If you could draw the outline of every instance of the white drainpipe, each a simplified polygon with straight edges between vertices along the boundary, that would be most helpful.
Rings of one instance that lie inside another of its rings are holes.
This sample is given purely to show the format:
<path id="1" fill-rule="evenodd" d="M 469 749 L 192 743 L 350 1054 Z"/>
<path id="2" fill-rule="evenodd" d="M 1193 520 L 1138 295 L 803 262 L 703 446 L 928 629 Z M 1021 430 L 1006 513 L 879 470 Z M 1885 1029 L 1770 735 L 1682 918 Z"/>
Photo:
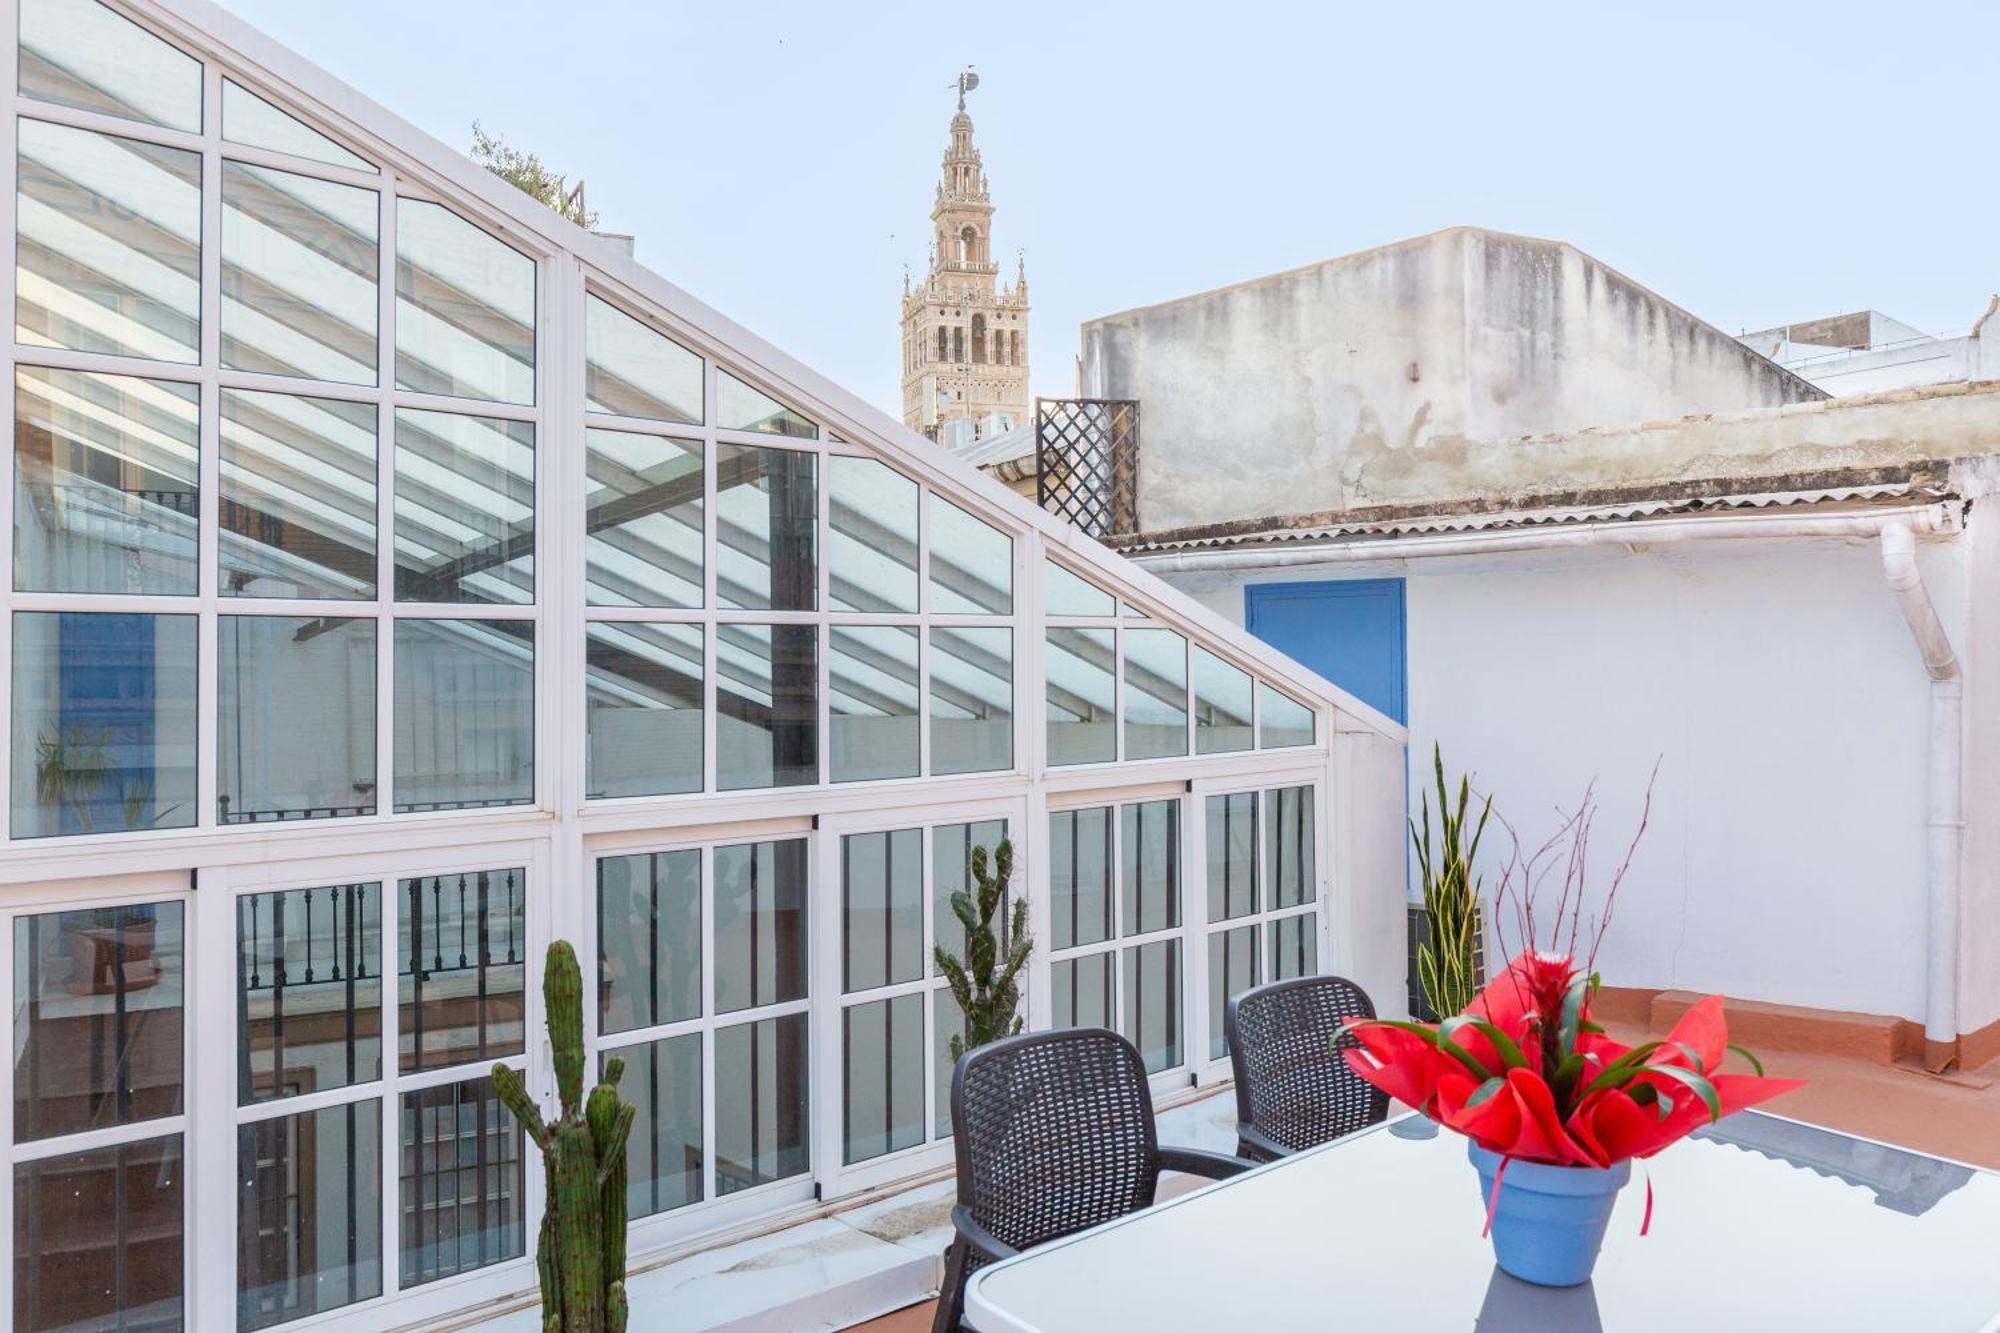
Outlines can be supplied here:
<path id="1" fill-rule="evenodd" d="M 1958 1005 L 1960 919 L 1960 864 L 1963 829 L 1961 794 L 1961 685 L 1958 661 L 1917 567 L 1915 535 L 1905 523 L 1884 527 L 1880 538 L 1885 575 L 1920 650 L 1930 681 L 1927 853 L 1929 965 L 1925 1017 L 1926 1065 L 1937 1071 L 1954 1060 L 1959 1032 Z"/>

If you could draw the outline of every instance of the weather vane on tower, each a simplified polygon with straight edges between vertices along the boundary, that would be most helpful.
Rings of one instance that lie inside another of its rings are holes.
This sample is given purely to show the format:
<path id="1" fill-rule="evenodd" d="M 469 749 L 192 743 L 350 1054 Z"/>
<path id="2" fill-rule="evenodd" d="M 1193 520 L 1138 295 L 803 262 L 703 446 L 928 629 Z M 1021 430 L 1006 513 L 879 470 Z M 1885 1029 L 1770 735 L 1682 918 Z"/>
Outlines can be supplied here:
<path id="1" fill-rule="evenodd" d="M 979 76 L 969 64 L 965 71 L 958 75 L 955 84 L 957 92 L 957 109 L 962 113 L 965 109 L 965 95 L 979 86 Z"/>

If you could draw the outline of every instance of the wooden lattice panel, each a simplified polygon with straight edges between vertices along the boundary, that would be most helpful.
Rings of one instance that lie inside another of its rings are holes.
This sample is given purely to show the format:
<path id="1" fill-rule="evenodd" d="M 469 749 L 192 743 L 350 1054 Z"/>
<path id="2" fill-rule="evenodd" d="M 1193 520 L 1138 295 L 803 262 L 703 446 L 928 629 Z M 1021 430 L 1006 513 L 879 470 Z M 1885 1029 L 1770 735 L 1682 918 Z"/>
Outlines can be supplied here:
<path id="1" fill-rule="evenodd" d="M 1132 400 L 1036 399 L 1038 471 L 1037 496 L 1039 505 L 1097 538 L 1137 531 L 1137 510 L 1139 403 Z"/>

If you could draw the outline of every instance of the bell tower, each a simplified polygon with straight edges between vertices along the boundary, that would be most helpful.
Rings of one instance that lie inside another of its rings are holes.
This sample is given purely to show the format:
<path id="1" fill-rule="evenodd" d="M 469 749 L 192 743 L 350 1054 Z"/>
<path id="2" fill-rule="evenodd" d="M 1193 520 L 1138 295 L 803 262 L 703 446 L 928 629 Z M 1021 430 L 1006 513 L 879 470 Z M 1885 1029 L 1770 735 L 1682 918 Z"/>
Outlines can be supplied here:
<path id="1" fill-rule="evenodd" d="M 1014 282 L 1002 286 L 993 248 L 993 203 L 964 100 L 978 84 L 978 76 L 968 70 L 957 78 L 957 101 L 931 213 L 931 242 L 928 272 L 919 284 L 905 277 L 902 312 L 904 419 L 908 425 L 954 448 L 1028 422 L 1028 297 L 1024 259 L 1018 258 Z"/>

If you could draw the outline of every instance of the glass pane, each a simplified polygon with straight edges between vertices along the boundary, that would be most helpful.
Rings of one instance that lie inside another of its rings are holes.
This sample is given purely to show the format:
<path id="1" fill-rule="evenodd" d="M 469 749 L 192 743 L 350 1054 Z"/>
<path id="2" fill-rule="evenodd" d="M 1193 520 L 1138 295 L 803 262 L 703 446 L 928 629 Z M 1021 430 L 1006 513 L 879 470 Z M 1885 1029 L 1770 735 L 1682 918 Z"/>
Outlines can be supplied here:
<path id="1" fill-rule="evenodd" d="M 845 1163 L 852 1164 L 924 1143 L 925 1081 L 923 995 L 913 994 L 856 1005 L 843 1010 L 843 1142 Z"/>
<path id="2" fill-rule="evenodd" d="M 919 722 L 918 631 L 912 627 L 880 626 L 835 626 L 830 629 L 829 691 L 831 780 L 836 781 L 874 780 L 916 776 L 919 770 Z"/>
<path id="3" fill-rule="evenodd" d="M 15 1140 L 23 1142 L 175 1115 L 183 1108 L 184 910 L 180 901 L 97 907 L 16 918 L 14 925 L 14 1059 Z"/>
<path id="4" fill-rule="evenodd" d="M 1273 908 L 1297 906 L 1317 897 L 1313 790 L 1309 786 L 1268 791 L 1265 859 L 1272 890 Z"/>
<path id="5" fill-rule="evenodd" d="M 527 604 L 534 600 L 535 488 L 535 437 L 532 423 L 436 412 L 399 410 L 396 415 L 394 515 L 397 600 L 414 602 Z"/>
<path id="6" fill-rule="evenodd" d="M 1208 984 L 1210 995 L 1209 1029 L 1210 1035 L 1210 1059 L 1219 1059 L 1228 1054 L 1225 1029 L 1226 1004 L 1229 999 L 1260 983 L 1260 973 L 1257 929 L 1254 925 L 1212 933 L 1209 937 L 1209 967 Z"/>
<path id="7" fill-rule="evenodd" d="M 1187 754 L 1187 641 L 1176 632 L 1160 629 L 1129 629 L 1124 636 L 1124 694 L 1126 759 L 1142 759 Z"/>
<path id="8" fill-rule="evenodd" d="M 1253 748 L 1251 717 L 1253 680 L 1248 674 L 1196 645 L 1194 652 L 1194 690 L 1196 749 L 1201 754 L 1242 751 Z"/>
<path id="9" fill-rule="evenodd" d="M 1120 806 L 1121 828 L 1121 916 L 1124 936 L 1143 934 L 1180 925 L 1180 865 L 1179 800 L 1171 799 Z"/>
<path id="10" fill-rule="evenodd" d="M 193 826 L 196 821 L 196 617 L 189 615 L 19 612 L 13 618 L 12 834 L 18 838 Z"/>
<path id="11" fill-rule="evenodd" d="M 1045 666 L 1047 762 L 1052 766 L 1116 760 L 1117 736 L 1115 724 L 1115 639 L 1113 630 L 1052 627 L 1047 630 Z"/>
<path id="12" fill-rule="evenodd" d="M 1008 770 L 1013 767 L 1013 631 L 1008 628 L 933 628 L 929 632 L 929 700 L 931 720 L 931 772 L 941 774 Z"/>
<path id="13" fill-rule="evenodd" d="M 1176 937 L 1124 950 L 1125 997 L 1124 1035 L 1138 1048 L 1149 1073 L 1157 1073 L 1182 1064 L 1180 984 L 1180 941 Z"/>
<path id="14" fill-rule="evenodd" d="M 1115 599 L 1056 562 L 1044 560 L 1044 614 L 1051 617 L 1092 616 L 1110 617 L 1117 613 Z"/>
<path id="15" fill-rule="evenodd" d="M 727 624 L 717 625 L 717 785 L 722 790 L 807 784 L 818 782 L 816 628 L 808 625 L 765 626 Z"/>
<path id="16" fill-rule="evenodd" d="M 1258 910 L 1257 855 L 1257 802 L 1255 793 L 1238 793 L 1208 797 L 1206 801 L 1206 868 L 1208 920 L 1212 922 L 1252 914 Z"/>
<path id="17" fill-rule="evenodd" d="M 718 370 L 718 398 L 717 425 L 724 430 L 737 430 L 808 439 L 818 439 L 818 428 L 803 416 L 740 380 L 725 370 Z"/>
<path id="18" fill-rule="evenodd" d="M 722 1028 L 715 1035 L 715 1138 L 717 1193 L 719 1197 L 810 1170 L 807 1016 L 800 1013 Z"/>
<path id="19" fill-rule="evenodd" d="M 691 1033 L 603 1053 L 599 1069 L 614 1054 L 623 1058 L 626 1068 L 618 1087 L 622 1099 L 636 1108 L 627 1150 L 628 1168 L 627 1217 L 632 1219 L 664 1212 L 700 1201 L 704 1196 L 701 1034 Z"/>
<path id="20" fill-rule="evenodd" d="M 973 891 L 972 862 L 973 848 L 985 848 L 990 867 L 999 843 L 1008 836 L 1006 820 L 985 820 L 975 822 L 936 826 L 932 831 L 932 900 L 933 942 L 963 960 L 967 935 L 951 909 L 952 894 Z M 998 919 L 1003 944 L 1007 937 L 1013 899 L 1023 896 L 1018 871 L 1009 891 L 1010 904 Z M 934 961 L 928 962 L 932 975 L 938 974 Z"/>
<path id="21" fill-rule="evenodd" d="M 183 1329 L 184 1219 L 184 1159 L 180 1134 L 137 1143 L 64 1154 L 14 1166 L 14 1330 L 18 1333 L 79 1333 L 104 1329 L 135 1333 L 167 1333 Z"/>
<path id="22" fill-rule="evenodd" d="M 1271 748 L 1310 745 L 1315 741 L 1315 716 L 1311 710 L 1270 686 L 1258 682 L 1259 742 L 1261 748 Z"/>
<path id="23" fill-rule="evenodd" d="M 222 87 L 222 138 L 231 142 L 360 171 L 375 172 L 375 166 L 256 94 L 225 78 Z"/>
<path id="24" fill-rule="evenodd" d="M 953 1134 L 950 1106 L 950 1091 L 955 1063 L 951 1050 L 951 1037 L 956 1036 L 963 1040 L 965 1033 L 963 1014 L 948 988 L 938 988 L 931 991 L 933 1007 L 933 1137 L 941 1139 Z"/>
<path id="25" fill-rule="evenodd" d="M 371 619 L 221 616 L 218 625 L 218 822 L 227 824 L 369 815 L 376 812 L 376 622 Z"/>
<path id="26" fill-rule="evenodd" d="M 522 1256 L 525 1252 L 523 1137 L 488 1076 L 402 1094 L 400 1124 L 400 1286 L 408 1288 Z"/>
<path id="27" fill-rule="evenodd" d="M 1059 949 L 1104 941 L 1112 935 L 1112 807 L 1091 808 L 1050 813 L 1051 899 L 1052 948 Z"/>
<path id="28" fill-rule="evenodd" d="M 1308 912 L 1270 922 L 1268 927 L 1271 947 L 1271 976 L 1274 981 L 1317 973 L 1317 918 L 1316 913 Z"/>
<path id="29" fill-rule="evenodd" d="M 817 508 L 814 455 L 789 450 L 723 444 L 717 445 L 718 601 L 723 608 L 763 610 L 815 610 Z"/>
<path id="30" fill-rule="evenodd" d="M 15 588 L 24 591 L 193 595 L 197 586 L 199 458 L 197 385 L 22 366 L 17 373 L 15 468 Z"/>
<path id="31" fill-rule="evenodd" d="M 523 1052 L 525 1025 L 525 869 L 519 867 L 406 878 L 399 881 L 398 926 L 399 1067 L 405 1074 L 469 1061 L 488 1062 Z"/>
<path id="32" fill-rule="evenodd" d="M 846 836 L 842 840 L 843 903 L 842 908 L 843 990 L 847 994 L 919 978 L 924 972 L 922 831 L 910 829 Z"/>
<path id="33" fill-rule="evenodd" d="M 929 538 L 931 611 L 938 614 L 1010 614 L 1012 610 L 1012 538 L 933 494 L 931 501 Z"/>
<path id="34" fill-rule="evenodd" d="M 247 1104 L 371 1082 L 381 1077 L 381 883 L 370 882 L 244 895 L 236 899 L 238 1010 L 242 1029 L 238 1040 L 239 1103 Z"/>
<path id="35" fill-rule="evenodd" d="M 202 126 L 202 69 L 199 62 L 107 6 L 85 0 L 21 0 L 19 90 L 23 97 L 198 134 Z"/>
<path id="36" fill-rule="evenodd" d="M 199 357 L 201 158 L 193 152 L 24 119 L 19 120 L 17 294 L 17 338 L 21 343 L 193 364 Z"/>
<path id="37" fill-rule="evenodd" d="M 588 410 L 628 417 L 694 424 L 703 420 L 703 363 L 699 356 L 597 297 L 586 296 L 586 403 Z"/>
<path id="38" fill-rule="evenodd" d="M 635 433 L 591 429 L 586 431 L 586 516 L 587 598 L 593 606 L 701 607 L 703 597 L 703 460 L 701 443 Z"/>
<path id="39" fill-rule="evenodd" d="M 245 1330 L 266 1328 L 375 1297 L 382 1294 L 380 1101 L 370 1100 L 240 1125 L 237 1137 L 238 1327 Z"/>
<path id="40" fill-rule="evenodd" d="M 529 803 L 533 798 L 534 756 L 534 628 L 532 623 L 402 619 L 395 622 L 393 719 L 395 768 L 395 810 L 400 813 Z"/>
<path id="41" fill-rule="evenodd" d="M 223 163 L 222 276 L 222 361 L 226 368 L 373 386 L 377 379 L 379 197 L 374 191 L 242 163 Z"/>
<path id="42" fill-rule="evenodd" d="M 376 589 L 377 457 L 377 409 L 374 404 L 226 389 L 221 394 L 220 594 L 224 596 L 295 598 L 373 598 Z"/>
<path id="43" fill-rule="evenodd" d="M 701 962 L 702 940 L 701 855 L 697 850 L 606 857 L 598 860 L 599 1032 L 609 1034 L 695 1018 L 701 1015 Z"/>
<path id="44" fill-rule="evenodd" d="M 722 846 L 713 852 L 715 1011 L 722 1013 L 803 999 L 807 993 L 807 842 L 803 839 Z"/>
<path id="45" fill-rule="evenodd" d="M 413 391 L 522 404 L 535 402 L 535 262 L 440 205 L 401 197 L 397 201 L 396 387 Z"/>
<path id="46" fill-rule="evenodd" d="M 918 486 L 893 469 L 869 459 L 833 455 L 827 461 L 831 528 L 828 546 L 830 583 L 829 606 L 836 611 L 916 613 L 918 609 Z"/>
<path id="47" fill-rule="evenodd" d="M 697 625 L 604 622 L 590 625 L 587 632 L 586 684 L 587 704 L 586 793 L 591 799 L 700 791 L 703 779 L 703 629 Z"/>
<path id="48" fill-rule="evenodd" d="M 1053 1028 L 1084 1027 L 1115 1028 L 1114 981 L 1114 955 L 1108 951 L 1069 959 L 1057 959 L 1051 965 Z"/>

